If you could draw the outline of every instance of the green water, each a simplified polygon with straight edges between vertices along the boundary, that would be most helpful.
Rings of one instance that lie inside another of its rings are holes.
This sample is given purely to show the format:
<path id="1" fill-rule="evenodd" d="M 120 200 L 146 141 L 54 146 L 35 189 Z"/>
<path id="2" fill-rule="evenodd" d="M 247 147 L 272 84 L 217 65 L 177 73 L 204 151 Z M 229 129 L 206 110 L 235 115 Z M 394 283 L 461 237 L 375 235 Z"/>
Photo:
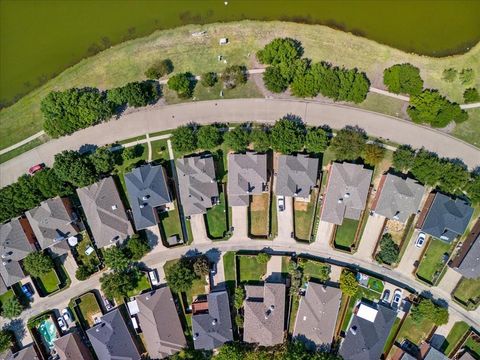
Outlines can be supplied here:
<path id="1" fill-rule="evenodd" d="M 396 1 L 392 0 L 364 1 L 300 1 L 230 0 L 226 7 L 223 1 L 190 1 L 121 0 L 95 1 L 27 1 L 0 0 L 0 103 L 11 102 L 79 60 L 113 44 L 150 33 L 156 29 L 170 28 L 185 24 L 248 19 L 271 20 L 275 19 L 324 24 L 352 32 L 407 51 L 437 56 L 463 52 L 480 40 L 480 0 L 437 1 Z"/>

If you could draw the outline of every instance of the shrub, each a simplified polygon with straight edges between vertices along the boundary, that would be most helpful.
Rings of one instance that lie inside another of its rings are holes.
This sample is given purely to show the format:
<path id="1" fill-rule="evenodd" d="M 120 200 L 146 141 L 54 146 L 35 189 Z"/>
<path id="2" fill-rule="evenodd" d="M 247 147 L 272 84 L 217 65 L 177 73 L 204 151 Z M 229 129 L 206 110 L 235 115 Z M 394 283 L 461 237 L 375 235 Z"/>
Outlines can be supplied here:
<path id="1" fill-rule="evenodd" d="M 457 70 L 453 68 L 447 68 L 449 69 L 444 69 L 442 76 L 443 81 L 452 82 L 456 79 L 457 75 Z"/>
<path id="2" fill-rule="evenodd" d="M 474 103 L 480 101 L 480 95 L 477 89 L 475 88 L 469 88 L 464 91 L 463 96 L 465 103 Z"/>
<path id="3" fill-rule="evenodd" d="M 303 148 L 305 141 L 305 127 L 303 123 L 298 121 L 285 118 L 277 121 L 273 127 L 271 133 L 271 140 L 272 148 L 276 151 L 286 154 L 291 154 L 292 152 L 299 151 Z"/>
<path id="4" fill-rule="evenodd" d="M 271 64 L 288 63 L 296 59 L 299 59 L 303 54 L 303 49 L 300 42 L 294 39 L 288 38 L 276 38 L 269 43 L 262 49 L 257 52 L 257 58 L 261 63 L 266 64 Z"/>
<path id="5" fill-rule="evenodd" d="M 28 273 L 34 277 L 38 277 L 48 272 L 54 268 L 53 260 L 47 255 L 42 252 L 31 252 L 23 261 L 23 266 Z"/>
<path id="6" fill-rule="evenodd" d="M 271 255 L 266 253 L 262 253 L 264 252 L 257 254 L 257 259 L 258 263 L 263 264 L 264 264 L 268 263 L 271 258 Z"/>
<path id="7" fill-rule="evenodd" d="M 305 147 L 308 152 L 315 153 L 323 153 L 327 148 L 329 144 L 329 136 L 326 130 L 319 128 L 309 128 L 307 131 L 305 143 Z"/>
<path id="8" fill-rule="evenodd" d="M 64 196 L 72 194 L 73 190 L 71 185 L 63 181 L 58 177 L 53 169 L 45 168 L 41 171 L 37 171 L 31 179 L 33 182 L 36 188 L 40 191 L 44 198 L 52 198 L 58 196 Z M 25 197 L 29 195 L 24 194 Z"/>
<path id="9" fill-rule="evenodd" d="M 284 78 L 282 74 L 279 66 L 269 66 L 263 74 L 263 79 L 265 87 L 270 91 L 276 93 L 281 93 L 288 89 L 289 84 L 288 80 Z"/>
<path id="10" fill-rule="evenodd" d="M 191 152 L 197 149 L 197 135 L 194 129 L 190 126 L 180 126 L 175 129 L 172 133 L 172 146 L 175 151 L 184 152 Z"/>
<path id="11" fill-rule="evenodd" d="M 336 156 L 337 160 L 354 160 L 358 158 L 364 151 L 366 144 L 367 137 L 364 131 L 360 129 L 355 127 L 348 126 L 338 131 L 336 136 L 332 139 L 331 143 L 331 147 Z"/>
<path id="12" fill-rule="evenodd" d="M 343 270 L 340 276 L 340 288 L 343 293 L 348 296 L 353 296 L 357 293 L 358 289 L 358 282 L 354 273 L 350 271 L 346 270 Z"/>
<path id="13" fill-rule="evenodd" d="M 243 307 L 243 303 L 245 299 L 246 295 L 246 292 L 244 288 L 242 287 L 237 287 L 235 288 L 234 299 L 234 308 L 238 310 L 242 308 Z"/>
<path id="14" fill-rule="evenodd" d="M 182 292 L 187 291 L 191 288 L 194 281 L 196 277 L 194 272 L 188 264 L 183 259 L 170 266 L 166 271 L 166 279 L 169 286 L 174 292 Z"/>
<path id="15" fill-rule="evenodd" d="M 140 144 L 136 144 L 136 145 L 131 147 L 125 148 L 122 149 L 122 151 L 121 155 L 124 162 L 132 160 L 141 157 L 144 151 L 144 147 Z"/>
<path id="16" fill-rule="evenodd" d="M 201 84 L 205 87 L 212 87 L 218 82 L 218 78 L 216 73 L 214 72 L 207 72 L 201 76 Z"/>
<path id="17" fill-rule="evenodd" d="M 236 314 L 235 317 L 235 323 L 238 328 L 243 328 L 244 324 L 244 320 L 243 316 L 239 315 L 241 314 Z"/>
<path id="18" fill-rule="evenodd" d="M 197 134 L 198 144 L 198 148 L 206 150 L 210 150 L 221 144 L 222 140 L 222 134 L 219 128 L 213 125 L 208 125 L 204 126 L 201 126 Z"/>
<path id="19" fill-rule="evenodd" d="M 393 155 L 393 167 L 398 170 L 403 172 L 411 169 L 414 164 L 415 160 L 415 151 L 408 145 L 401 145 L 396 150 Z"/>
<path id="20" fill-rule="evenodd" d="M 384 234 L 380 242 L 380 250 L 377 255 L 377 260 L 382 263 L 386 263 L 390 265 L 397 262 L 398 260 L 400 250 L 397 244 L 393 240 L 391 234 L 387 233 L 388 234 Z"/>
<path id="21" fill-rule="evenodd" d="M 371 166 L 375 166 L 381 162 L 384 157 L 385 153 L 385 148 L 379 143 L 369 143 L 365 145 L 365 147 L 363 157 L 365 161 L 365 163 L 371 165 Z"/>
<path id="22" fill-rule="evenodd" d="M 82 264 L 83 265 L 79 265 L 76 271 L 75 276 L 79 281 L 83 281 L 87 279 L 95 272 L 95 268 L 91 266 L 89 266 Z"/>
<path id="23" fill-rule="evenodd" d="M 384 70 L 384 76 L 383 80 L 389 91 L 397 94 L 402 93 L 412 95 L 416 95 L 420 94 L 423 88 L 423 81 L 420 75 L 420 70 L 416 67 L 410 64 L 407 63 L 403 64 L 397 64 L 391 67 Z"/>
<path id="24" fill-rule="evenodd" d="M 231 149 L 236 152 L 240 152 L 245 150 L 248 146 L 250 141 L 250 135 L 247 129 L 240 126 L 233 129 L 224 134 L 224 141 L 227 147 Z"/>
<path id="25" fill-rule="evenodd" d="M 172 72 L 173 72 L 174 68 L 173 63 L 170 59 L 164 59 L 156 63 L 150 67 L 146 70 L 145 75 L 148 79 L 158 79 Z"/>
<path id="26" fill-rule="evenodd" d="M 17 298 L 18 297 L 11 297 L 6 300 L 6 301 L 2 302 L 2 311 L 1 315 L 5 318 L 13 319 L 19 316 L 23 310 L 23 306 L 22 305 Z"/>
<path id="27" fill-rule="evenodd" d="M 459 78 L 462 84 L 466 85 L 472 81 L 473 81 L 475 74 L 474 75 L 474 70 L 470 68 L 465 68 L 467 69 L 462 69 L 462 70 L 459 74 Z"/>
<path id="28" fill-rule="evenodd" d="M 12 333 L 8 330 L 3 329 L 5 330 L 0 330 L 0 353 L 2 353 L 8 350 L 12 345 L 12 339 L 13 341 Z"/>
<path id="29" fill-rule="evenodd" d="M 270 130 L 267 128 L 254 128 L 251 134 L 251 140 L 253 144 L 254 150 L 258 152 L 265 152 L 269 150 L 271 146 L 271 137 Z"/>
<path id="30" fill-rule="evenodd" d="M 412 307 L 411 312 L 412 319 L 416 322 L 420 322 L 426 319 L 432 321 L 435 325 L 439 326 L 448 323 L 449 314 L 447 308 L 440 306 L 436 304 L 430 299 L 422 298 L 417 305 Z"/>
<path id="31" fill-rule="evenodd" d="M 245 84 L 247 81 L 247 70 L 245 66 L 241 65 L 233 65 L 226 68 L 222 74 L 221 79 L 223 83 L 224 88 L 228 89 L 232 89 L 239 85 Z"/>
<path id="32" fill-rule="evenodd" d="M 183 98 L 188 98 L 192 97 L 196 83 L 194 77 L 191 73 L 188 72 L 184 73 L 180 73 L 170 77 L 167 83 L 168 88 L 173 91 L 177 92 L 178 97 Z"/>

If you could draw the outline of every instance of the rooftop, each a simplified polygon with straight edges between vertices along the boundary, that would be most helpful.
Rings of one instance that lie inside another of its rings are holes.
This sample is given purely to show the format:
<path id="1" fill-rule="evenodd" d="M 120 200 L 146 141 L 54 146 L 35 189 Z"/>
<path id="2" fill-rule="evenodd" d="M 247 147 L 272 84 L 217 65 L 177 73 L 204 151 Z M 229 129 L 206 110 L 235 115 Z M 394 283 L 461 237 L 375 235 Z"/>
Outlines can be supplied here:
<path id="1" fill-rule="evenodd" d="M 319 162 L 318 158 L 312 158 L 307 155 L 299 154 L 295 156 L 291 155 L 279 155 L 278 160 L 278 164 L 276 184 L 276 195 L 281 195 L 285 196 L 307 198 L 310 194 L 311 190 L 316 184 L 318 176 L 318 166 Z"/>
<path id="2" fill-rule="evenodd" d="M 475 278 L 480 277 L 480 219 L 478 219 L 472 230 L 462 245 L 456 256 L 449 265 L 465 277 L 471 279 Z"/>

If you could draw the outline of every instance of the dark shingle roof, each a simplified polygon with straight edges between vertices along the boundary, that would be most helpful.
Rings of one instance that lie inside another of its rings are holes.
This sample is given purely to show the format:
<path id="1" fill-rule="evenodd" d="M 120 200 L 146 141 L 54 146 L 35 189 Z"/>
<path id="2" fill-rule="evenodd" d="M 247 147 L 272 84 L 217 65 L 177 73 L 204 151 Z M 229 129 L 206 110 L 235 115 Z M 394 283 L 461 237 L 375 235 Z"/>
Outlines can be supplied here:
<path id="1" fill-rule="evenodd" d="M 8 360 L 39 360 L 41 359 L 38 355 L 35 349 L 33 344 L 32 344 L 13 354 L 11 354 L 5 359 Z"/>
<path id="2" fill-rule="evenodd" d="M 453 199 L 441 193 L 437 193 L 429 210 L 422 227 L 422 231 L 432 236 L 448 242 L 452 241 L 458 236 L 462 235 L 465 231 L 472 216 L 473 212 L 473 208 L 466 202 L 460 199 Z"/>
<path id="3" fill-rule="evenodd" d="M 70 333 L 61 337 L 54 341 L 56 351 L 59 356 L 59 360 L 93 360 L 93 357 L 90 352 L 86 346 L 81 340 L 79 333 Z"/>
<path id="4" fill-rule="evenodd" d="M 155 213 L 157 207 L 171 202 L 171 200 L 166 181 L 164 169 L 161 165 L 153 166 L 149 164 L 135 168 L 131 172 L 124 175 L 126 185 L 128 193 L 129 202 L 132 209 L 136 229 L 139 230 L 153 226 L 157 224 L 157 217 Z"/>
<path id="5" fill-rule="evenodd" d="M 318 166 L 319 162 L 318 158 L 312 158 L 307 155 L 299 154 L 295 156 L 291 155 L 280 155 L 278 158 L 278 165 L 276 185 L 276 194 L 291 197 L 295 196 L 303 198 L 307 198 L 310 194 L 311 190 L 315 185 L 318 177 Z"/>
<path id="6" fill-rule="evenodd" d="M 339 353 L 345 360 L 367 360 L 380 359 L 386 341 L 395 320 L 397 313 L 389 307 L 379 304 L 372 305 L 363 303 L 359 306 L 365 306 L 377 310 L 376 316 L 373 322 L 361 317 L 356 314 L 354 315 L 349 328 L 346 332 L 346 336 L 341 345 Z"/>
<path id="7" fill-rule="evenodd" d="M 424 360 L 448 360 L 449 358 L 443 354 L 443 353 L 432 347 L 431 346 L 427 354 L 424 358 Z"/>
<path id="8" fill-rule="evenodd" d="M 194 337 L 194 345 L 195 349 L 200 349 L 211 350 L 219 347 L 227 342 L 233 341 L 233 333 L 228 295 L 226 291 L 221 291 L 219 292 L 214 292 L 207 295 L 208 307 L 208 313 L 197 314 L 192 316 L 192 325 Z"/>
<path id="9" fill-rule="evenodd" d="M 102 321 L 97 325 L 87 330 L 87 334 L 98 358 L 104 360 L 114 360 L 118 359 L 129 360 L 140 360 L 140 355 L 130 334 L 124 319 L 120 312 L 121 311 L 117 308 L 102 316 Z"/>

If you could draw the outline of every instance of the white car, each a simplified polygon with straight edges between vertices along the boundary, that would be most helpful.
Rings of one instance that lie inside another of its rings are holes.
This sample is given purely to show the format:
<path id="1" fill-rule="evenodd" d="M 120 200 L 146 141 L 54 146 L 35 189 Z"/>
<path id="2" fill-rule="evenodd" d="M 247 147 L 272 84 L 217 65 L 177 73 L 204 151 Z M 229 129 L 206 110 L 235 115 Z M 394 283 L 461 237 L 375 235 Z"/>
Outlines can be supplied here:
<path id="1" fill-rule="evenodd" d="M 73 320 L 70 312 L 68 308 L 66 308 L 61 311 L 61 313 L 63 318 L 68 325 L 69 322 L 73 322 Z"/>
<path id="2" fill-rule="evenodd" d="M 424 245 L 426 238 L 426 234 L 422 232 L 421 231 L 418 235 L 417 239 L 415 243 L 415 246 L 419 248 L 420 248 Z"/>
<path id="3" fill-rule="evenodd" d="M 283 196 L 278 196 L 278 210 L 280 211 L 284 211 L 285 207 L 285 197 Z"/>
<path id="4" fill-rule="evenodd" d="M 152 285 L 155 286 L 159 284 L 159 281 L 157 273 L 155 270 L 152 270 L 148 272 L 149 277 Z"/>
<path id="5" fill-rule="evenodd" d="M 67 331 L 68 329 L 68 328 L 63 318 L 61 317 L 60 316 L 57 320 L 58 324 L 62 331 Z"/>
<path id="6" fill-rule="evenodd" d="M 88 256 L 94 252 L 94 248 L 90 246 L 88 246 L 85 251 L 85 254 Z"/>
<path id="7" fill-rule="evenodd" d="M 398 308 L 400 304 L 402 295 L 402 290 L 398 289 L 397 288 L 394 292 L 394 294 L 392 302 L 392 306 L 396 308 Z"/>

